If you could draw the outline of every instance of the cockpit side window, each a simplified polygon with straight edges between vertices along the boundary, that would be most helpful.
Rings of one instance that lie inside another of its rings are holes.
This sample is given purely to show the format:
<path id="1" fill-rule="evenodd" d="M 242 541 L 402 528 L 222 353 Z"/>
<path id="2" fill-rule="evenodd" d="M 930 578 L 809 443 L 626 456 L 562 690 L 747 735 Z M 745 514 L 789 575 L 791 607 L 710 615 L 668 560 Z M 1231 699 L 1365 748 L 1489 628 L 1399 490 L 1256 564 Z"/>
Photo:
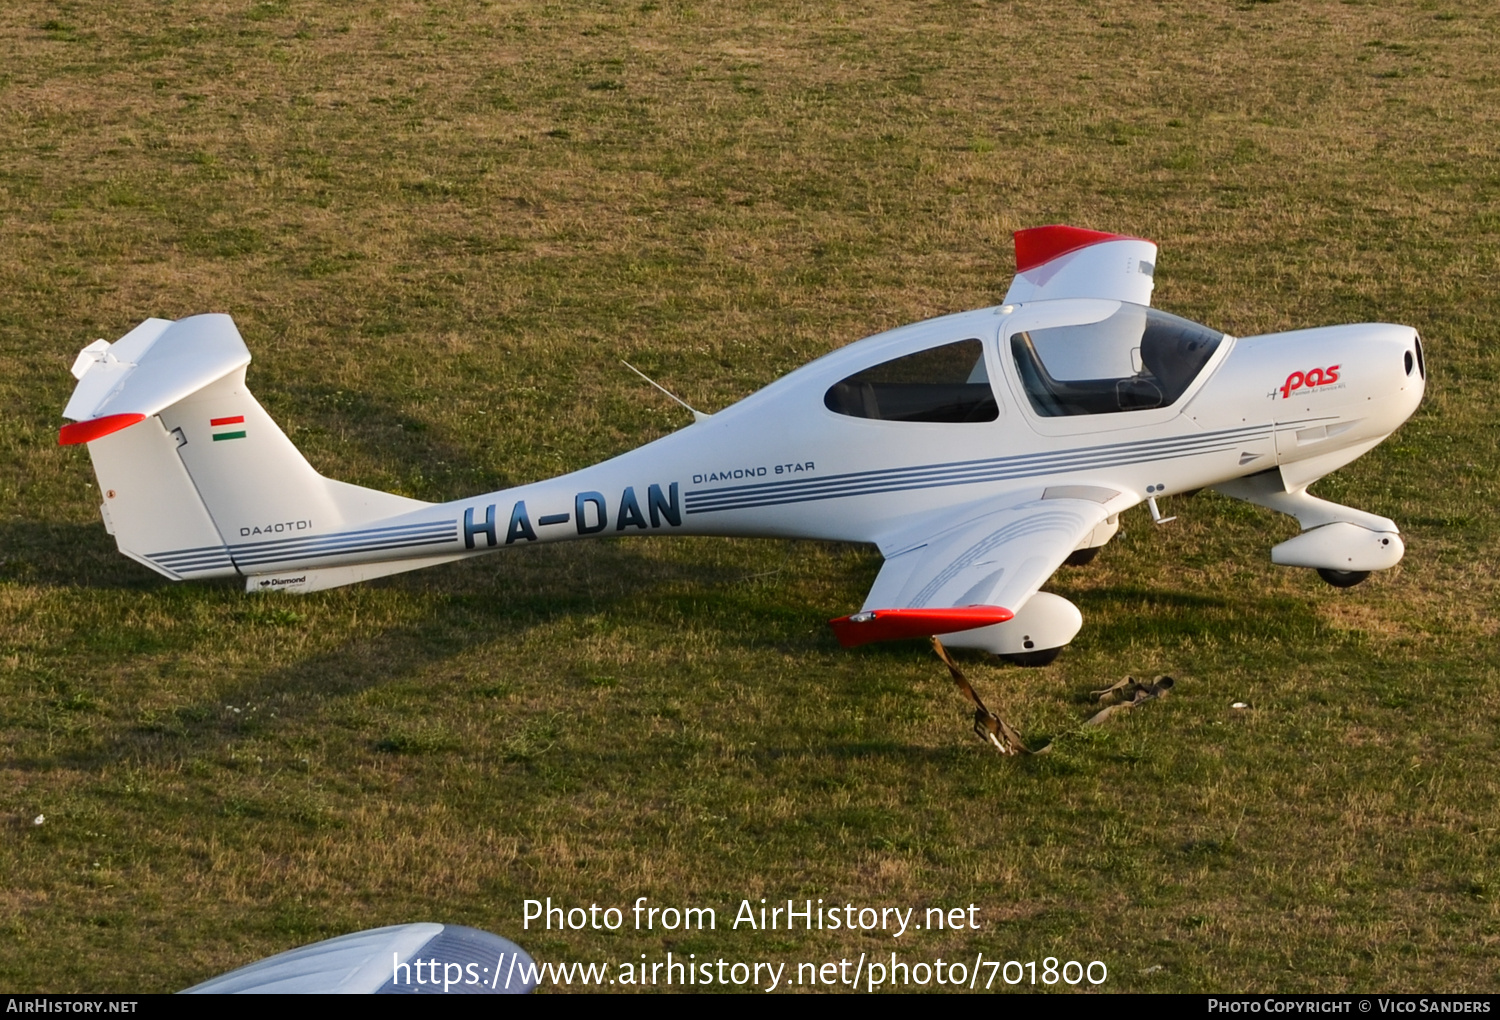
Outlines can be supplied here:
<path id="1" fill-rule="evenodd" d="M 825 395 L 825 407 L 839 414 L 886 421 L 954 423 L 995 421 L 999 416 L 998 405 L 988 378 L 981 340 L 967 339 L 900 357 L 863 370 L 833 385 Z"/>
<path id="2" fill-rule="evenodd" d="M 1050 417 L 1145 410 L 1170 405 L 1180 398 L 1205 367 L 1224 335 L 1185 319 L 1139 305 L 1123 303 L 1113 315 L 1095 323 L 1037 329 L 1012 335 L 1009 343 L 1028 397 L 1037 414 Z"/>

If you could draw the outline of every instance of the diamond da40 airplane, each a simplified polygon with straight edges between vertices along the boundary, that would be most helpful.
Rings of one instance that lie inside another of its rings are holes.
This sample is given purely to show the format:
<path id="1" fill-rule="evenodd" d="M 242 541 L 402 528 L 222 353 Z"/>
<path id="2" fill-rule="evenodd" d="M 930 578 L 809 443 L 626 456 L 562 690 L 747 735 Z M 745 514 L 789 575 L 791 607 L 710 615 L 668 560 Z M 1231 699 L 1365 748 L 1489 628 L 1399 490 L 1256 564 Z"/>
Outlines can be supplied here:
<path id="1" fill-rule="evenodd" d="M 1310 496 L 1306 486 L 1372 449 L 1412 415 L 1425 390 L 1423 351 L 1415 329 L 1393 324 L 1344 325 L 1237 338 L 1149 307 L 1157 247 L 1147 240 L 1051 225 L 1016 232 L 1017 273 L 1001 305 L 902 327 L 837 349 L 718 413 L 621 456 L 568 475 L 434 505 L 336 481 L 317 474 L 251 394 L 244 378 L 251 355 L 227 314 L 146 321 L 112 344 L 99 339 L 80 352 L 60 443 L 87 443 L 103 496 L 102 515 L 121 552 L 173 580 L 243 576 L 248 591 L 314 591 L 468 557 L 508 546 L 631 534 L 773 536 L 874 543 L 885 561 L 861 610 L 830 621 L 842 645 L 942 634 L 947 645 L 982 649 L 1028 665 L 1049 662 L 1082 626 L 1076 606 L 1040 588 L 1064 562 L 1085 563 L 1117 532 L 1120 512 L 1144 502 L 1159 522 L 1158 498 L 1204 487 L 1294 516 L 1303 530 L 1270 551 L 1274 563 L 1314 568 L 1333 585 L 1347 586 L 1400 561 L 1405 547 L 1392 520 Z"/>

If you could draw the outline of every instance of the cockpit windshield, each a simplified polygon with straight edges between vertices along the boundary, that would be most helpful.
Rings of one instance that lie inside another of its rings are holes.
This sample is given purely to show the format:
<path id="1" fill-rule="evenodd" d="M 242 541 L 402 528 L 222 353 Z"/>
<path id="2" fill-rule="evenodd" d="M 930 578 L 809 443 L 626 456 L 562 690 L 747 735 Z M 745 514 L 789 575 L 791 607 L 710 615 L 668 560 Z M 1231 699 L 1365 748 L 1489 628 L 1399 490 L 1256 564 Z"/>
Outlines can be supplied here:
<path id="1" fill-rule="evenodd" d="M 1038 414 L 1049 417 L 1138 411 L 1167 406 L 1177 401 L 1202 371 L 1224 336 L 1188 320 L 1144 306 L 1122 302 L 1114 313 L 1094 323 L 1040 328 L 1013 334 L 1009 343 L 1029 400 Z"/>

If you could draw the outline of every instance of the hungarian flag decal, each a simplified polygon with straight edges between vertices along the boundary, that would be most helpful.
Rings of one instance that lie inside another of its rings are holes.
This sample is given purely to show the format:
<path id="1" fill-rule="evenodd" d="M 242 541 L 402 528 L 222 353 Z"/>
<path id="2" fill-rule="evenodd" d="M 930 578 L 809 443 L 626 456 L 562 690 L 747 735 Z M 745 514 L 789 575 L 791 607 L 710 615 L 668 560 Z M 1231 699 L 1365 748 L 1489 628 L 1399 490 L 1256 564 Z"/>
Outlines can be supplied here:
<path id="1" fill-rule="evenodd" d="M 244 415 L 229 417 L 215 418 L 211 419 L 210 424 L 213 430 L 212 437 L 214 442 L 246 438 L 244 427 Z"/>

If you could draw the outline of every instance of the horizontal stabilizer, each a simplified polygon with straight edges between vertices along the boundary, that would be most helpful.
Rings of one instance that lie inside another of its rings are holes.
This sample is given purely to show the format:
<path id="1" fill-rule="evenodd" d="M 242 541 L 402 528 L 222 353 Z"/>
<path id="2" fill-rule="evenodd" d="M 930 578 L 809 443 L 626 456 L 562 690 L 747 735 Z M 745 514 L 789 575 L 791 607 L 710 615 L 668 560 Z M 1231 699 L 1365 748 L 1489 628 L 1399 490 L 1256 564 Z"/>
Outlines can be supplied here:
<path id="1" fill-rule="evenodd" d="M 62 444 L 89 442 L 152 416 L 250 363 L 250 354 L 231 318 L 224 314 L 205 314 L 177 320 L 148 319 L 113 344 L 100 340 L 83 349 L 72 369 L 79 381 L 62 415 L 80 424 L 64 427 L 59 439 Z"/>
<path id="2" fill-rule="evenodd" d="M 1089 298 L 1124 301 L 1150 306 L 1158 247 L 1149 240 L 1054 224 L 1014 232 L 1017 272 L 1003 303 L 1010 304 L 1068 298 Z"/>

